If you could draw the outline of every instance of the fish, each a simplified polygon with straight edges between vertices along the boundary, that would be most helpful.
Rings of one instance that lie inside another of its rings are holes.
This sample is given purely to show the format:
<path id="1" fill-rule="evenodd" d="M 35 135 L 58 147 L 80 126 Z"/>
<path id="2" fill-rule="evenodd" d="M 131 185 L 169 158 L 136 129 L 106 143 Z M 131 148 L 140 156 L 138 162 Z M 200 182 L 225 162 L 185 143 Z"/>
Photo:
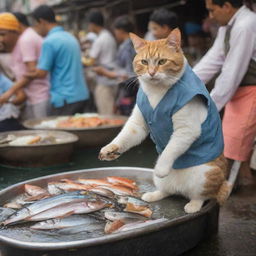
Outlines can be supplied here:
<path id="1" fill-rule="evenodd" d="M 106 180 L 111 183 L 115 185 L 118 185 L 127 187 L 133 190 L 138 190 L 138 188 L 135 182 L 136 181 L 131 180 L 127 178 L 114 176 L 109 176 L 105 178 L 107 179 Z"/>
<path id="2" fill-rule="evenodd" d="M 25 184 L 24 187 L 25 192 L 29 195 L 25 200 L 26 201 L 33 201 L 43 199 L 51 196 L 47 190 L 42 188 L 41 187 L 27 184 Z"/>
<path id="3" fill-rule="evenodd" d="M 4 221 L 6 219 L 11 215 L 15 213 L 15 210 L 9 208 L 1 207 L 0 208 L 0 222 Z"/>
<path id="4" fill-rule="evenodd" d="M 145 221 L 149 219 L 145 217 L 135 213 L 121 212 L 105 211 L 104 213 L 104 217 L 108 220 L 113 221 L 120 220 L 126 224 L 127 223 L 129 223 L 137 221 Z"/>
<path id="5" fill-rule="evenodd" d="M 70 202 L 47 210 L 35 215 L 29 217 L 24 220 L 29 221 L 39 221 L 51 219 L 56 218 L 62 218 L 70 215 L 77 214 L 91 213 L 92 212 L 97 211 L 106 207 L 111 206 L 111 205 L 99 199 L 99 200 L 92 202 L 91 202 L 86 199 L 81 199 L 81 201 L 77 202 Z"/>
<path id="6" fill-rule="evenodd" d="M 107 186 L 105 185 L 101 185 L 97 186 L 111 191 L 115 194 L 118 195 L 125 196 L 129 195 L 134 196 L 137 194 L 135 193 L 129 188 L 117 185 L 112 185 L 112 184 Z"/>
<path id="7" fill-rule="evenodd" d="M 104 230 L 107 234 L 120 232 L 129 231 L 134 229 L 143 228 L 152 225 L 158 224 L 168 220 L 165 218 L 159 218 L 161 219 L 143 221 L 139 221 L 131 223 L 125 224 L 125 223 L 121 221 L 117 221 L 111 222 L 113 223 L 107 222 L 107 223 Z"/>
<path id="8" fill-rule="evenodd" d="M 127 197 L 123 196 L 119 196 L 117 200 L 119 204 L 124 204 L 125 206 L 124 210 L 125 212 L 129 212 L 136 213 L 149 218 L 152 216 L 153 211 L 149 208 L 148 203 L 138 198 L 133 197 L 129 196 Z"/>
<path id="9" fill-rule="evenodd" d="M 92 198 L 92 195 L 86 192 L 77 191 L 75 192 L 71 192 L 51 197 L 37 201 L 36 202 L 24 207 L 17 211 L 6 220 L 5 220 L 3 224 L 5 225 L 12 224 L 19 222 L 29 217 L 37 214 L 52 208 L 66 203 L 78 201 L 82 199 L 89 198 L 87 199 Z"/>
<path id="10" fill-rule="evenodd" d="M 88 190 L 99 195 L 109 198 L 115 198 L 115 194 L 111 191 L 105 188 L 97 187 L 93 188 Z"/>
<path id="11" fill-rule="evenodd" d="M 78 182 L 85 185 L 101 186 L 111 186 L 112 184 L 104 179 L 86 179 L 81 178 L 77 179 L 77 181 Z"/>
<path id="12" fill-rule="evenodd" d="M 52 195 L 56 195 L 60 194 L 64 192 L 75 191 L 80 190 L 84 190 L 86 191 L 93 187 L 92 186 L 80 184 L 73 181 L 66 179 L 61 180 L 63 181 L 57 182 L 49 182 L 47 188 L 48 188 L 48 192 Z"/>
<path id="13" fill-rule="evenodd" d="M 29 195 L 32 196 L 39 196 L 37 195 L 48 193 L 48 191 L 38 186 L 27 184 L 25 184 L 24 187 L 25 192 Z"/>
<path id="14" fill-rule="evenodd" d="M 39 230 L 43 230 L 60 229 L 78 226 L 87 224 L 88 225 L 100 222 L 96 220 L 92 217 L 87 215 L 83 216 L 77 215 L 73 215 L 65 218 L 59 218 L 51 219 L 39 222 L 29 227 L 32 229 Z"/>
<path id="15" fill-rule="evenodd" d="M 33 203 L 35 203 L 31 201 L 33 200 L 28 201 L 28 197 L 26 194 L 22 194 L 18 196 L 13 199 L 9 202 L 8 202 L 2 207 L 15 209 L 20 209 L 25 205 Z"/>

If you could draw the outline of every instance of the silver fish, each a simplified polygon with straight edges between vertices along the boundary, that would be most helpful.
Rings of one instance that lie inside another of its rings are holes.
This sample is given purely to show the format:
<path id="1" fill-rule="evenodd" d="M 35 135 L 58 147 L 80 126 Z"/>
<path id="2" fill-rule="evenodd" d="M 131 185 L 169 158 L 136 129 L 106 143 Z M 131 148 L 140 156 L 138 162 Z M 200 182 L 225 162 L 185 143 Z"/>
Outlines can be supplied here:
<path id="1" fill-rule="evenodd" d="M 42 230 L 56 229 L 60 229 L 78 226 L 83 225 L 89 225 L 94 224 L 99 222 L 92 217 L 85 215 L 86 216 L 73 215 L 75 216 L 70 216 L 65 218 L 49 219 L 51 220 L 42 221 L 31 226 L 30 227 L 31 229 Z"/>
<path id="2" fill-rule="evenodd" d="M 95 212 L 108 206 L 110 206 L 101 200 L 95 201 L 96 202 L 91 202 L 86 199 L 81 199 L 80 202 L 76 201 L 77 202 L 70 202 L 47 210 L 32 216 L 25 219 L 27 221 L 39 221 L 51 219 L 56 218 L 61 218 L 74 214 L 81 214 Z"/>
<path id="3" fill-rule="evenodd" d="M 141 228 L 156 224 L 161 223 L 165 221 L 167 221 L 167 219 L 165 218 L 159 218 L 161 219 L 151 220 L 150 220 L 143 222 L 132 223 L 126 224 L 120 227 L 118 230 L 114 231 L 114 233 L 123 231 L 127 231 L 139 228 Z"/>
<path id="4" fill-rule="evenodd" d="M 52 208 L 66 203 L 78 201 L 82 199 L 91 198 L 92 198 L 92 196 L 85 192 L 75 191 L 77 192 L 72 192 L 48 198 L 41 200 L 22 208 L 12 215 L 8 219 L 4 221 L 4 225 L 8 225 L 9 224 L 18 222 L 23 220 L 27 218 Z"/>
<path id="5" fill-rule="evenodd" d="M 111 221 L 121 220 L 122 221 L 125 223 L 129 223 L 137 221 L 145 221 L 149 219 L 145 217 L 137 214 L 136 213 L 118 212 L 109 211 L 105 211 L 104 214 L 105 218 Z"/>
<path id="6" fill-rule="evenodd" d="M 14 210 L 9 208 L 1 207 L 0 208 L 0 222 L 4 221 L 6 219 L 16 211 Z"/>

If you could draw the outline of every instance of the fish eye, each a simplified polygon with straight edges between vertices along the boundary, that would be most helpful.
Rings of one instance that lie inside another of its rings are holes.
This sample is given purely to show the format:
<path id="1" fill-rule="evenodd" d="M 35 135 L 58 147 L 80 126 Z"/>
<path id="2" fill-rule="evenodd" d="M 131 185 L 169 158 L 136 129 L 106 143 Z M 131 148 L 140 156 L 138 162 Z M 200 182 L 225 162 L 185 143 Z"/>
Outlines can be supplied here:
<path id="1" fill-rule="evenodd" d="M 160 59 L 158 63 L 160 65 L 164 65 L 167 61 L 167 59 Z"/>
<path id="2" fill-rule="evenodd" d="M 148 65 L 148 61 L 144 59 L 142 59 L 141 62 L 143 65 Z"/>

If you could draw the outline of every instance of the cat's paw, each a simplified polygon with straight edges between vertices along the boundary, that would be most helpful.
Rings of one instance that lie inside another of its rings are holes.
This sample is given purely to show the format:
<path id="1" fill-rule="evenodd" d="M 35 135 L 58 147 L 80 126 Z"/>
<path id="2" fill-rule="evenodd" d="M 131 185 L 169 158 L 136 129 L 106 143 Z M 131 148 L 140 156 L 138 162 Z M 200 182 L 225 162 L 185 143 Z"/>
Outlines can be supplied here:
<path id="1" fill-rule="evenodd" d="M 156 190 L 158 191 L 144 193 L 141 198 L 143 200 L 147 202 L 153 202 L 158 201 L 164 198 L 166 195 L 160 191 Z"/>
<path id="2" fill-rule="evenodd" d="M 100 160 L 104 160 L 109 161 L 117 159 L 121 154 L 119 151 L 120 149 L 118 145 L 114 144 L 108 144 L 108 145 L 102 148 L 100 152 L 98 157 Z"/>
<path id="3" fill-rule="evenodd" d="M 166 166 L 156 165 L 154 169 L 154 174 L 159 178 L 163 178 L 167 176 L 168 176 L 168 175 L 170 172 L 170 168 L 169 168 Z"/>
<path id="4" fill-rule="evenodd" d="M 201 207 L 202 207 L 203 201 L 199 200 L 191 200 L 190 202 L 185 205 L 184 209 L 186 213 L 195 213 L 199 211 L 200 211 Z"/>

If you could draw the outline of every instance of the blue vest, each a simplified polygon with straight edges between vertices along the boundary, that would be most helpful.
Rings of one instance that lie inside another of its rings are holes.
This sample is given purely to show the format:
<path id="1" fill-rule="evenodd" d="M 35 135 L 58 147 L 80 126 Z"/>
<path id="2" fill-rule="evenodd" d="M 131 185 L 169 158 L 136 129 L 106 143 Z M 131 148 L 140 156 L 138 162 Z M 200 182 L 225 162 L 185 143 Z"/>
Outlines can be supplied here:
<path id="1" fill-rule="evenodd" d="M 160 154 L 165 148 L 168 143 L 173 132 L 172 116 L 185 105 L 194 97 L 197 95 L 201 96 L 208 108 L 208 114 L 206 119 L 201 126 L 201 135 L 184 154 L 177 158 L 173 165 L 173 169 L 179 169 L 186 168 L 206 163 L 216 158 L 222 154 L 224 146 L 223 139 L 221 121 L 216 107 L 203 83 L 195 74 L 192 70 L 188 64 L 182 78 L 172 86 L 166 93 L 158 104 L 155 109 L 152 108 L 146 95 L 140 87 L 137 96 L 137 104 L 147 124 L 151 138 L 156 145 L 157 152 Z"/>

